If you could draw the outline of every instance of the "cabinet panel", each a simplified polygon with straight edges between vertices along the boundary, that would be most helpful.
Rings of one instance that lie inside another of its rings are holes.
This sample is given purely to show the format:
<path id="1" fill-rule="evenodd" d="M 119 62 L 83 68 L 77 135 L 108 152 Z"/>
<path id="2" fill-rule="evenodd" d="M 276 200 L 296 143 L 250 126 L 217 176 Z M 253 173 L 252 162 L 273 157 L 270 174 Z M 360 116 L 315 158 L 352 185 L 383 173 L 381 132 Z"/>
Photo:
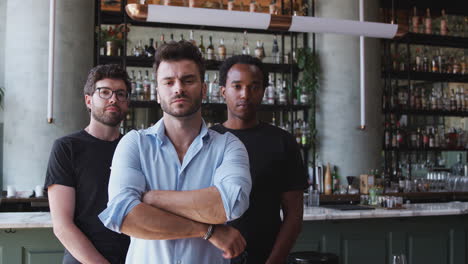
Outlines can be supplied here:
<path id="1" fill-rule="evenodd" d="M 344 235 L 341 242 L 342 246 L 342 250 L 341 254 L 342 258 L 341 263 L 351 264 L 370 263 L 385 263 L 386 256 L 387 242 L 384 234 L 380 233 L 380 234 L 358 233 L 354 234 Z"/>
<path id="2" fill-rule="evenodd" d="M 41 264 L 60 263 L 62 262 L 63 254 L 63 250 L 52 250 L 49 248 L 45 249 L 41 248 L 29 247 L 25 247 L 21 250 L 23 251 L 22 257 L 23 259 L 22 263 L 27 264 Z"/>
<path id="3" fill-rule="evenodd" d="M 415 233 L 409 232 L 407 237 L 408 251 L 408 256 L 410 263 L 438 264 L 443 263 L 449 263 L 449 244 L 450 237 L 446 233 L 434 231 L 435 232 L 427 232 L 421 232 Z"/>

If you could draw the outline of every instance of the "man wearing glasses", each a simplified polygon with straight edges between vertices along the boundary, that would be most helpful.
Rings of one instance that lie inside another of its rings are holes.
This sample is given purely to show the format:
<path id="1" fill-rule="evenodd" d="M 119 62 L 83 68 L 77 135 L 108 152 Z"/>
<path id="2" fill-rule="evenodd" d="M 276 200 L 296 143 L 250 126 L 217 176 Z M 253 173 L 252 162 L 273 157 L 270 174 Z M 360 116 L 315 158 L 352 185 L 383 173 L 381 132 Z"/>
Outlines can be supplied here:
<path id="1" fill-rule="evenodd" d="M 128 112 L 130 84 L 127 72 L 117 65 L 100 65 L 90 71 L 84 89 L 85 102 L 90 115 L 90 123 L 85 129 L 58 139 L 54 143 L 50 157 L 46 175 L 45 186 L 48 190 L 49 201 L 54 233 L 65 247 L 63 263 L 124 263 L 130 239 L 125 235 L 112 232 L 103 225 L 98 218 L 98 214 L 105 208 L 108 198 L 108 187 L 112 157 L 118 143 L 122 137 L 119 131 L 120 124 Z"/>

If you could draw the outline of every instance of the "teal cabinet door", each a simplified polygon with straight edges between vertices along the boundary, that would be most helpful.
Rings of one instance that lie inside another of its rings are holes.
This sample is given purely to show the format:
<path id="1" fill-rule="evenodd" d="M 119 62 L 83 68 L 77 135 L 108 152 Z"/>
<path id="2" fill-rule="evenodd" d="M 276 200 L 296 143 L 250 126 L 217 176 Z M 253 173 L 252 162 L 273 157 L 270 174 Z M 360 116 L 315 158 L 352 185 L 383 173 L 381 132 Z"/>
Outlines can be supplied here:
<path id="1" fill-rule="evenodd" d="M 63 252 L 63 247 L 56 237 L 55 237 L 51 228 L 40 228 L 36 229 L 16 229 L 10 230 L 4 229 L 0 229 L 0 264 L 12 264 L 16 263 L 21 264 L 59 264 L 62 262 Z"/>
<path id="2" fill-rule="evenodd" d="M 405 254 L 409 264 L 468 264 L 468 215 L 459 216 L 436 216 L 401 218 L 360 219 L 331 221 L 308 221 L 304 222 L 302 231 L 292 251 L 312 251 L 333 253 L 339 256 L 341 264 L 387 264 L 391 263 L 392 254 Z"/>

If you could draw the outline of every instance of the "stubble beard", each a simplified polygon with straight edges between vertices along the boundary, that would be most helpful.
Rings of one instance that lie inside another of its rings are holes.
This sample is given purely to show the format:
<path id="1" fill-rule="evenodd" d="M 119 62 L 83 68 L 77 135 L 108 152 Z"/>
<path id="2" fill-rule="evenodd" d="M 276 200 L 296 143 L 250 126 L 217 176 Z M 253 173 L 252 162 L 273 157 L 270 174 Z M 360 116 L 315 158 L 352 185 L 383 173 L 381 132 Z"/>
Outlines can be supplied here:
<path id="1" fill-rule="evenodd" d="M 202 93 L 200 93 L 200 96 L 196 98 L 192 101 L 194 103 L 189 108 L 184 111 L 180 111 L 182 112 L 172 110 L 170 106 L 163 100 L 161 100 L 161 108 L 165 113 L 174 117 L 178 117 L 179 118 L 191 116 L 197 112 L 201 107 L 202 97 Z M 187 96 L 183 95 L 176 98 L 185 98 L 189 99 Z"/>
<path id="2" fill-rule="evenodd" d="M 123 113 L 119 106 L 119 112 L 111 112 L 105 113 L 105 109 L 97 110 L 92 110 L 91 113 L 92 117 L 97 121 L 103 124 L 111 127 L 115 127 L 119 125 L 123 119 L 124 121 L 125 115 L 127 113 Z"/>

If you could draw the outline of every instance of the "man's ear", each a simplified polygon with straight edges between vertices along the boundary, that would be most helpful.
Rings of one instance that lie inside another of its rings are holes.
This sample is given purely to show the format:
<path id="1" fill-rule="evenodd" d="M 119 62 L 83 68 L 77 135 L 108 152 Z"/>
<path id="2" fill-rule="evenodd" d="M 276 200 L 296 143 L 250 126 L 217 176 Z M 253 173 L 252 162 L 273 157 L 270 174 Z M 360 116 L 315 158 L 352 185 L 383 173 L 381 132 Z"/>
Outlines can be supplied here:
<path id="1" fill-rule="evenodd" d="M 85 103 L 88 110 L 92 109 L 91 108 L 92 100 L 92 95 L 89 95 L 85 94 Z"/>
<path id="2" fill-rule="evenodd" d="M 221 94 L 224 99 L 225 99 L 225 90 L 226 90 L 225 86 L 221 86 L 220 88 L 221 90 Z"/>

